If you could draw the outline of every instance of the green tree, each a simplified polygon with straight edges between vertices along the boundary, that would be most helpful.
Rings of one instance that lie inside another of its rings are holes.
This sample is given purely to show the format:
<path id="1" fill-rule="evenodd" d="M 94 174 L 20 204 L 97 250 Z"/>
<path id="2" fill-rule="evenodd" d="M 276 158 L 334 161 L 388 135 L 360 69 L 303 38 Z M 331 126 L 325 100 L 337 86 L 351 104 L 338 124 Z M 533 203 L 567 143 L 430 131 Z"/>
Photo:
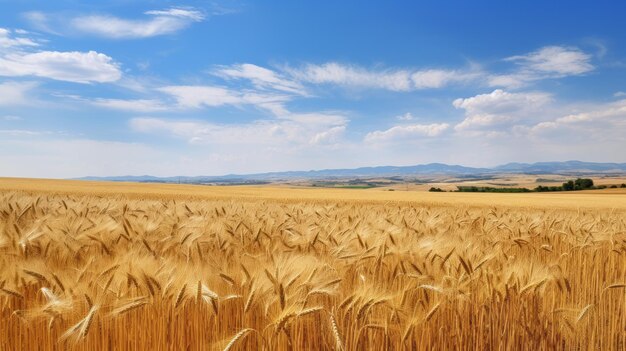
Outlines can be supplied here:
<path id="1" fill-rule="evenodd" d="M 588 178 L 577 178 L 574 183 L 576 188 L 583 189 L 589 189 L 593 187 L 594 185 L 593 180 Z"/>
<path id="2" fill-rule="evenodd" d="M 562 188 L 566 191 L 571 191 L 575 190 L 575 185 L 574 181 L 570 180 L 570 181 L 563 183 Z"/>

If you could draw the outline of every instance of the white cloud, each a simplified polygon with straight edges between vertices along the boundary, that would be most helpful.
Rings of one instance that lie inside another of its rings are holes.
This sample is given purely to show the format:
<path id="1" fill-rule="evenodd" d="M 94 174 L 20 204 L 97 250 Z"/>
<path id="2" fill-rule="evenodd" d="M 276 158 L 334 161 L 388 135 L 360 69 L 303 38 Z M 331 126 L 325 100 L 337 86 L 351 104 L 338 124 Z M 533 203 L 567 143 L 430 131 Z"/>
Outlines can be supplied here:
<path id="1" fill-rule="evenodd" d="M 288 113 L 288 114 L 279 116 L 280 119 L 289 120 L 300 123 L 304 125 L 316 126 L 337 125 L 343 125 L 349 121 L 342 115 L 338 113 L 326 113 L 314 112 L 312 113 Z"/>
<path id="2" fill-rule="evenodd" d="M 162 100 L 158 98 L 140 99 L 108 99 L 104 98 L 88 99 L 77 96 L 66 96 L 72 99 L 82 101 L 97 106 L 112 109 L 140 112 L 178 111 L 210 107 L 233 106 L 237 107 L 252 106 L 268 111 L 273 115 L 278 117 L 291 115 L 283 104 L 290 100 L 290 96 L 269 94 L 252 90 L 241 91 L 217 86 L 165 86 L 154 90 L 166 95 L 167 99 Z M 173 99 L 171 103 L 165 102 Z"/>
<path id="3" fill-rule="evenodd" d="M 16 77 L 23 76 L 32 76 L 79 83 L 110 82 L 119 80 L 122 74 L 118 63 L 114 62 L 112 58 L 104 54 L 93 51 L 85 52 L 74 51 L 70 52 L 49 51 L 39 50 L 39 42 L 27 37 L 16 37 L 15 34 L 25 35 L 29 32 L 0 28 L 0 76 Z"/>
<path id="4" fill-rule="evenodd" d="M 364 139 L 366 143 L 377 142 L 386 142 L 399 141 L 403 139 L 421 137 L 435 137 L 440 135 L 449 128 L 449 124 L 445 123 L 435 123 L 431 124 L 421 124 L 403 125 L 395 126 L 389 129 L 382 131 L 376 131 L 368 133 Z"/>
<path id="5" fill-rule="evenodd" d="M 500 74 L 490 75 L 488 78 L 488 85 L 492 87 L 505 87 L 511 89 L 520 88 L 527 84 L 528 82 L 540 79 L 536 75 L 532 75 L 525 73 L 513 73 L 511 74 Z"/>
<path id="6" fill-rule="evenodd" d="M 328 63 L 321 65 L 309 64 L 299 70 L 291 70 L 291 74 L 296 78 L 303 81 L 318 84 L 329 83 L 347 86 L 353 86 L 369 88 L 381 88 L 396 91 L 408 91 L 411 87 L 410 72 L 401 70 L 393 71 L 375 72 L 371 72 L 357 66 L 345 65 L 337 63 Z"/>
<path id="7" fill-rule="evenodd" d="M 415 89 L 440 88 L 453 83 L 460 83 L 474 80 L 480 77 L 482 73 L 475 71 L 467 71 L 469 72 L 454 70 L 446 70 L 431 69 L 427 70 L 422 70 L 414 72 L 411 77 Z"/>
<path id="8" fill-rule="evenodd" d="M 22 76 L 34 76 L 78 83 L 90 83 L 95 82 L 100 83 L 117 81 L 122 75 L 118 64 L 110 57 L 104 54 L 93 51 L 85 52 L 71 52 L 42 51 L 33 53 L 24 53 L 18 52 L 10 53 L 0 57 L 0 76 L 9 76 L 13 77 Z"/>
<path id="9" fill-rule="evenodd" d="M 32 102 L 32 98 L 29 98 L 29 92 L 37 86 L 37 84 L 33 82 L 5 82 L 0 84 L 0 106 L 23 105 Z M 4 119 L 9 120 L 8 118 L 16 116 L 5 116 Z"/>
<path id="10" fill-rule="evenodd" d="M 342 136 L 346 129 L 346 126 L 342 125 L 340 126 L 336 126 L 324 131 L 320 132 L 316 134 L 310 139 L 310 143 L 315 145 L 331 143 L 335 142 Z"/>
<path id="11" fill-rule="evenodd" d="M 326 83 L 363 88 L 375 88 L 396 91 L 409 91 L 419 89 L 440 88 L 449 84 L 468 81 L 477 77 L 477 73 L 452 70 L 440 70 L 436 69 L 418 70 L 397 69 L 375 70 L 370 70 L 357 66 L 331 62 L 320 65 L 308 64 L 299 69 L 286 69 L 294 78 L 306 82 L 320 84 Z"/>
<path id="12" fill-rule="evenodd" d="M 455 107 L 465 109 L 466 118 L 456 126 L 458 141 L 469 147 L 478 144 L 492 148 L 494 152 L 501 152 L 510 159 L 516 158 L 528 158 L 532 161 L 563 159 L 586 159 L 614 161 L 622 157 L 620 152 L 626 148 L 626 105 L 626 99 L 605 103 L 586 103 L 564 104 L 553 100 L 550 95 L 543 93 L 510 93 L 502 91 L 495 91 L 490 94 L 478 95 L 472 98 L 455 100 Z"/>
<path id="13" fill-rule="evenodd" d="M 454 100 L 453 105 L 454 107 L 466 110 L 470 113 L 499 113 L 521 108 L 530 105 L 542 105 L 552 100 L 550 94 L 539 92 L 517 93 L 510 93 L 500 89 L 497 89 L 492 92 L 487 94 L 481 94 L 468 98 L 461 98 Z"/>
<path id="14" fill-rule="evenodd" d="M 544 72 L 550 74 L 555 74 L 559 76 L 578 75 L 594 70 L 594 66 L 590 63 L 591 55 L 587 54 L 579 49 L 574 47 L 552 46 L 547 46 L 528 54 L 509 57 L 505 60 L 514 62 L 527 69 L 538 72 Z"/>
<path id="15" fill-rule="evenodd" d="M 213 73 L 217 75 L 229 79 L 245 79 L 250 80 L 253 85 L 259 89 L 271 89 L 301 95 L 306 95 L 306 92 L 304 88 L 300 83 L 290 80 L 278 73 L 272 70 L 252 64 L 244 63 L 246 64 L 237 64 L 229 66 L 219 66 Z"/>
<path id="16" fill-rule="evenodd" d="M 596 129 L 603 130 L 607 133 L 620 130 L 626 133 L 626 103 L 626 99 L 604 104 L 600 104 L 586 108 L 584 112 L 569 114 L 550 121 L 541 122 L 532 127 L 531 131 L 536 132 L 540 132 L 548 130 L 556 130 L 564 127 L 581 128 L 581 130 L 587 130 Z"/>
<path id="17" fill-rule="evenodd" d="M 454 100 L 453 106 L 458 109 L 464 109 L 466 118 L 454 127 L 457 131 L 498 127 L 501 128 L 518 121 L 540 111 L 542 107 L 552 101 L 551 95 L 546 93 L 540 92 L 511 93 L 498 89 L 488 94 L 482 94 L 467 98 L 461 98 Z"/>
<path id="18" fill-rule="evenodd" d="M 129 111 L 140 112 L 156 112 L 170 110 L 169 106 L 168 106 L 159 100 L 149 99 L 126 100 L 120 99 L 106 99 L 98 98 L 100 99 L 88 100 L 91 104 L 101 107 L 112 109 Z"/>
<path id="19" fill-rule="evenodd" d="M 540 122 L 530 125 L 520 125 L 515 127 L 515 133 L 525 140 L 525 144 L 537 150 L 533 153 L 538 157 L 545 157 L 550 154 L 555 159 L 584 159 L 614 161 L 623 162 L 623 151 L 626 147 L 626 99 L 609 103 L 588 103 L 581 106 L 562 106 L 554 113 L 558 118 L 547 118 Z M 578 110 L 574 113 L 563 113 L 571 110 Z"/>
<path id="20" fill-rule="evenodd" d="M 182 8 L 172 8 L 164 10 L 149 11 L 144 14 L 151 16 L 149 19 L 141 20 L 137 20 L 125 19 L 108 15 L 98 15 L 82 16 L 71 19 L 70 23 L 71 27 L 83 33 L 117 39 L 124 39 L 143 38 L 171 34 L 179 31 L 187 27 L 194 22 L 198 22 L 204 20 L 205 16 L 202 12 L 192 9 Z"/>
<path id="21" fill-rule="evenodd" d="M 511 73 L 497 74 L 493 74 L 488 77 L 488 82 L 490 86 L 499 86 L 513 88 L 520 87 L 530 82 L 543 79 L 558 78 L 581 75 L 590 72 L 595 68 L 591 62 L 592 56 L 575 47 L 557 46 L 547 46 L 533 52 L 523 55 L 512 56 L 505 59 L 505 61 L 512 62 L 518 66 L 517 70 Z"/>
<path id="22" fill-rule="evenodd" d="M 473 82 L 495 86 L 513 88 L 518 88 L 534 81 L 545 79 L 581 75 L 594 70 L 594 66 L 591 62 L 592 56 L 575 47 L 561 46 L 547 46 L 527 54 L 508 57 L 503 61 L 514 63 L 517 67 L 510 72 L 496 73 L 488 73 L 478 66 L 473 64 L 469 69 L 401 69 L 397 68 L 381 69 L 368 69 L 361 66 L 331 62 L 320 64 L 309 64 L 296 68 L 288 68 L 284 70 L 296 80 L 307 83 L 320 84 L 331 84 L 348 87 L 384 89 L 392 91 L 404 92 L 425 89 L 435 89 L 457 84 Z"/>
<path id="23" fill-rule="evenodd" d="M 18 121 L 22 120 L 22 117 L 14 115 L 7 115 L 2 117 L 2 119 L 6 121 Z M 1 106 L 1 102 L 0 104 Z"/>
<path id="24" fill-rule="evenodd" d="M 626 96 L 626 92 L 620 91 L 617 92 L 612 95 L 615 97 L 622 97 Z"/>
<path id="25" fill-rule="evenodd" d="M 218 106 L 231 105 L 235 106 L 252 105 L 268 110 L 276 114 L 283 114 L 287 113 L 282 104 L 290 100 L 290 97 L 283 95 L 269 94 L 261 93 L 254 91 L 237 91 L 222 87 L 212 86 L 167 86 L 158 89 L 158 91 L 171 95 L 176 100 L 179 107 L 184 108 L 218 107 Z"/>
<path id="26" fill-rule="evenodd" d="M 193 9 L 185 8 L 172 8 L 164 10 L 157 10 L 147 11 L 146 14 L 155 16 L 188 18 L 194 21 L 201 21 L 205 19 L 205 15 L 201 12 L 197 10 Z"/>
<path id="27" fill-rule="evenodd" d="M 410 112 L 409 112 L 406 113 L 395 117 L 397 120 L 404 121 L 410 121 L 416 119 Z"/>
<path id="28" fill-rule="evenodd" d="M 10 29 L 2 28 L 0 26 L 0 51 L 4 48 L 27 47 L 35 47 L 40 45 L 32 39 L 24 37 L 15 37 L 12 32 L 19 35 L 22 34 L 27 34 L 25 33 L 20 33 L 16 30 L 12 31 Z"/>

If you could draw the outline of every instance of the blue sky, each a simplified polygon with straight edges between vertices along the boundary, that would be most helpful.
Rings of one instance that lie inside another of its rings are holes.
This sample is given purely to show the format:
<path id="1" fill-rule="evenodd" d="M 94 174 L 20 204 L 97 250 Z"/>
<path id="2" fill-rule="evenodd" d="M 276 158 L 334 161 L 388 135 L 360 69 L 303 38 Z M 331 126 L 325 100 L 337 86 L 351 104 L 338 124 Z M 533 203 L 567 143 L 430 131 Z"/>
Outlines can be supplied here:
<path id="1" fill-rule="evenodd" d="M 626 162 L 626 33 L 623 22 L 626 5 L 617 1 L 550 3 L 530 1 L 516 2 L 473 1 L 383 2 L 343 1 L 106 1 L 0 1 L 0 176 L 73 177 L 92 175 L 204 175 L 439 162 L 478 166 L 491 166 L 508 162 L 556 161 L 574 159 L 603 162 Z"/>

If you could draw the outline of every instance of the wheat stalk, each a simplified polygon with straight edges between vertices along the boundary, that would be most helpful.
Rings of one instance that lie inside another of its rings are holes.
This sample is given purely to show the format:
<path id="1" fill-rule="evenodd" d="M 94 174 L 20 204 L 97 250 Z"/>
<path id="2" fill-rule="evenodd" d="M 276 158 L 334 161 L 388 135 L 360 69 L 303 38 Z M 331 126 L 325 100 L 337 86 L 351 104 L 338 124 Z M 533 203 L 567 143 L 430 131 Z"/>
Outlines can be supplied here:
<path id="1" fill-rule="evenodd" d="M 254 331 L 254 329 L 250 328 L 244 328 L 235 335 L 226 346 L 223 350 L 224 351 L 228 351 L 239 341 L 244 339 L 250 332 Z"/>

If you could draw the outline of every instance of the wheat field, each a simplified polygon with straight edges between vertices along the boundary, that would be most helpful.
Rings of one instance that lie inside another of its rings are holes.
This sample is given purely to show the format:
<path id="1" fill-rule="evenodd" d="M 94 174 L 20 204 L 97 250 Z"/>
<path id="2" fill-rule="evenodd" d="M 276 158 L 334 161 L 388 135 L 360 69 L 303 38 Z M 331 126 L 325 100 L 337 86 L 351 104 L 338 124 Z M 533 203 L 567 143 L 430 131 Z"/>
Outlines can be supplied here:
<path id="1" fill-rule="evenodd" d="M 216 196 L 177 196 L 167 186 L 161 196 L 155 184 L 152 192 L 118 195 L 115 191 L 94 190 L 83 184 L 44 191 L 4 182 L 0 195 L 0 350 L 511 350 L 540 350 L 565 349 L 624 350 L 626 346 L 626 215 L 623 196 L 572 195 L 570 202 L 559 195 L 532 198 L 506 194 L 454 198 L 452 193 L 443 201 L 395 199 L 388 196 L 409 197 L 405 194 L 371 193 L 364 200 L 327 194 L 301 199 L 288 189 L 258 190 L 273 191 L 273 197 L 228 195 L 232 188 L 201 190 Z"/>

